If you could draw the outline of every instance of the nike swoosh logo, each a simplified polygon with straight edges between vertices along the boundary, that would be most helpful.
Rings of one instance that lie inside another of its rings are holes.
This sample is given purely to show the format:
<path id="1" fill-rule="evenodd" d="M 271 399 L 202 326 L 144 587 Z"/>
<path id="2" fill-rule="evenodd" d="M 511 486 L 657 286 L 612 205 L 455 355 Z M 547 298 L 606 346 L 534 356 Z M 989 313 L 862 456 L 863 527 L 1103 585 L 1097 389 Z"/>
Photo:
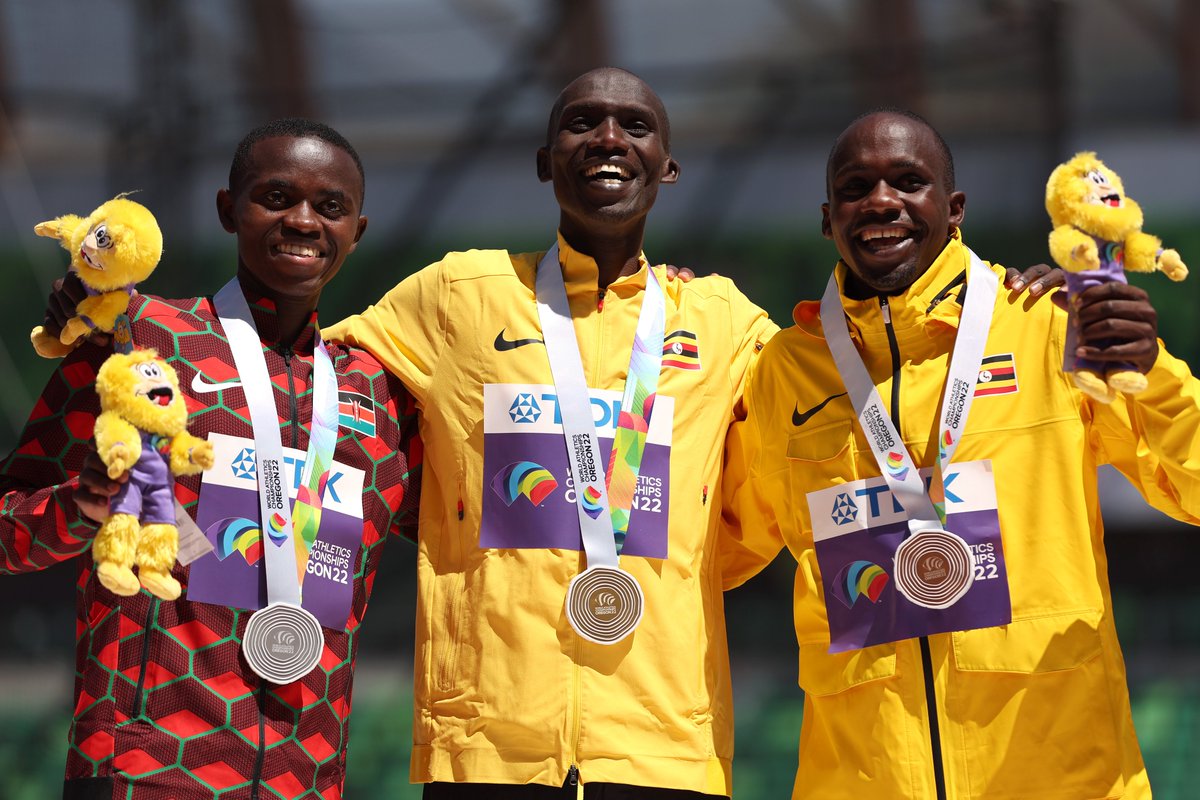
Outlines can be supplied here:
<path id="1" fill-rule="evenodd" d="M 519 347 L 532 344 L 544 344 L 543 339 L 534 338 L 530 338 L 511 340 L 505 340 L 504 335 L 506 328 L 502 328 L 501 332 L 497 334 L 497 336 L 494 342 L 494 346 L 497 351 L 504 351 L 513 350 Z"/>
<path id="2" fill-rule="evenodd" d="M 801 426 L 806 423 L 809 419 L 819 412 L 832 401 L 838 398 L 845 396 L 846 392 L 832 395 L 821 402 L 803 413 L 799 411 L 798 407 L 793 413 L 792 421 L 794 426 Z"/>
<path id="3" fill-rule="evenodd" d="M 219 391 L 225 389 L 242 385 L 240 380 L 235 380 L 219 383 L 212 383 L 204 379 L 199 372 L 194 374 L 191 384 L 192 391 L 196 393 L 209 393 Z"/>

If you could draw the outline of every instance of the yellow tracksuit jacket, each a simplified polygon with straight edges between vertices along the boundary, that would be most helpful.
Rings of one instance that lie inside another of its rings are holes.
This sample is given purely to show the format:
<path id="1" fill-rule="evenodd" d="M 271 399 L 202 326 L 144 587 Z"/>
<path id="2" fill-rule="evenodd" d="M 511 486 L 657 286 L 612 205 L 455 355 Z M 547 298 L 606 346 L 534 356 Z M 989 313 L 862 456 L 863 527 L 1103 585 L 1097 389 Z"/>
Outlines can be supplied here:
<path id="1" fill-rule="evenodd" d="M 730 795 L 733 723 L 721 580 L 715 566 L 723 443 L 751 361 L 776 327 L 723 277 L 667 282 L 660 268 L 655 268 L 666 295 L 666 348 L 654 414 L 673 444 L 649 446 L 639 497 L 621 563 L 645 590 L 645 616 L 633 635 L 611 647 L 585 642 L 570 627 L 563 608 L 568 582 L 584 567 L 577 518 L 567 484 L 563 436 L 538 427 L 554 417 L 553 383 L 535 304 L 536 253 L 518 255 L 498 250 L 454 253 L 402 282 L 375 305 L 326 332 L 329 337 L 365 346 L 402 380 L 416 398 L 425 449 L 419 535 L 413 780 L 562 785 L 572 767 L 583 782 L 613 782 Z M 648 266 L 598 292 L 596 264 L 559 238 L 560 260 L 601 437 L 611 426 L 611 395 L 596 400 L 596 391 L 623 389 Z M 502 476 L 533 460 L 552 473 L 553 492 L 502 497 Z M 651 445 L 663 438 L 652 420 Z M 561 456 L 563 472 L 551 462 Z"/>
<path id="2" fill-rule="evenodd" d="M 731 427 L 727 456 L 722 560 L 729 586 L 740 583 L 785 545 L 799 562 L 794 585 L 794 617 L 799 649 L 799 683 L 807 694 L 794 799 L 936 798 L 934 760 L 940 758 L 948 798 L 1079 800 L 1086 798 L 1147 798 L 1151 794 L 1134 733 L 1122 658 L 1114 626 L 1096 478 L 1097 465 L 1112 464 L 1159 510 L 1195 525 L 1200 512 L 1200 386 L 1185 364 L 1161 350 L 1145 392 L 1104 406 L 1081 396 L 1061 369 L 1066 314 L 1047 301 L 1012 300 L 1001 288 L 985 351 L 985 364 L 1013 365 L 1014 378 L 982 374 L 954 463 L 991 459 L 1012 605 L 1012 622 L 1004 626 L 929 636 L 833 654 L 807 496 L 827 487 L 880 475 L 822 335 L 817 302 L 797 305 L 794 326 L 776 335 L 755 363 L 744 397 L 746 419 Z M 843 300 L 853 338 L 886 405 L 899 408 L 898 430 L 918 466 L 932 466 L 942 391 L 959 319 L 958 286 L 946 290 L 968 267 L 967 250 L 956 237 L 908 292 L 888 299 L 889 326 L 879 300 Z"/>

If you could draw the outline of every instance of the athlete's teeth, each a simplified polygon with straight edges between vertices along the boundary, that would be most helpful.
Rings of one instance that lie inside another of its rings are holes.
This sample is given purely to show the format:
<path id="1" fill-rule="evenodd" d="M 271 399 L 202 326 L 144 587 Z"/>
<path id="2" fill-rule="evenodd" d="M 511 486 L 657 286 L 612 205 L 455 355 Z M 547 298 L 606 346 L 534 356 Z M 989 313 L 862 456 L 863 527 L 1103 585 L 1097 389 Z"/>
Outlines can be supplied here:
<path id="1" fill-rule="evenodd" d="M 612 180 L 618 180 L 629 177 L 627 169 L 618 165 L 611 165 L 605 164 L 603 165 L 595 165 L 586 169 L 584 173 L 585 177 L 594 177 L 602 173 L 611 174 L 615 176 Z"/>
<path id="2" fill-rule="evenodd" d="M 883 238 L 906 238 L 906 230 L 899 228 L 889 228 L 887 229 L 875 229 L 864 231 L 860 234 L 860 240 L 867 241 Z"/>
<path id="3" fill-rule="evenodd" d="M 278 249 L 285 254 L 307 257 L 314 257 L 318 256 L 318 251 L 314 248 L 305 246 L 285 244 L 281 244 Z"/>

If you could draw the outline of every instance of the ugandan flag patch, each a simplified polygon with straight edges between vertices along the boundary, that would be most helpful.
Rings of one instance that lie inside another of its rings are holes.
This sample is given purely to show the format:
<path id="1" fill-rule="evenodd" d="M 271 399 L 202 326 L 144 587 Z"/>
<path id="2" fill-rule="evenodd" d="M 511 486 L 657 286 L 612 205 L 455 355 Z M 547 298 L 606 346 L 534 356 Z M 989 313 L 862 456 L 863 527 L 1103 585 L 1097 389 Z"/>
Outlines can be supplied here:
<path id="1" fill-rule="evenodd" d="M 364 395 L 352 392 L 339 390 L 338 394 L 339 404 L 339 426 L 350 429 L 368 437 L 376 437 L 376 414 L 373 401 Z"/>
<path id="2" fill-rule="evenodd" d="M 697 337 L 695 333 L 683 329 L 668 333 L 664 337 L 662 367 L 672 367 L 691 370 L 701 370 L 698 347 Z"/>
<path id="3" fill-rule="evenodd" d="M 1010 353 L 983 357 L 975 389 L 975 397 L 993 395 L 1010 394 L 1018 391 L 1018 385 L 1013 354 Z"/>

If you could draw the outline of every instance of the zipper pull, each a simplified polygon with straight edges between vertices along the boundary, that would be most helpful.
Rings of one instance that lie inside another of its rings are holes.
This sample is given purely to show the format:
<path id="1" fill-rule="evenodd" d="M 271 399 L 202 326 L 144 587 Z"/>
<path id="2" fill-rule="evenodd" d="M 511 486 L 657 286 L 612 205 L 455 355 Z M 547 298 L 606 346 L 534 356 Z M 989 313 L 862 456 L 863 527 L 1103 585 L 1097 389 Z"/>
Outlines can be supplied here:
<path id="1" fill-rule="evenodd" d="M 568 771 L 566 783 L 566 786 L 573 788 L 579 786 L 579 771 L 577 765 L 571 765 Z"/>
<path id="2" fill-rule="evenodd" d="M 880 296 L 881 308 L 881 313 L 885 324 L 891 325 L 891 318 L 890 308 L 886 296 Z"/>

